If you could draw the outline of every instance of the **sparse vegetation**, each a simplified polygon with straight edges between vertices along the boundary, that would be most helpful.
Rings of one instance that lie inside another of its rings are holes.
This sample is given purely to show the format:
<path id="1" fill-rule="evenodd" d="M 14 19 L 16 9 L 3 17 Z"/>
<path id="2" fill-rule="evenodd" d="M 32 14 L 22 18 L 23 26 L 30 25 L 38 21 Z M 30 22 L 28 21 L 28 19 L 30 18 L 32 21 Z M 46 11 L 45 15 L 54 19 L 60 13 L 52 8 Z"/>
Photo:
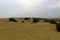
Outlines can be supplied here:
<path id="1" fill-rule="evenodd" d="M 33 24 L 28 23 L 28 22 L 30 22 L 30 21 L 27 21 L 27 23 L 25 23 L 26 21 L 22 19 L 19 18 L 19 19 L 16 19 L 17 20 L 17 23 L 14 22 L 10 22 L 8 21 L 9 19 L 0 19 L 0 40 L 57 40 L 60 39 L 59 37 L 60 37 L 60 33 L 59 32 L 60 32 L 60 27 L 59 26 L 60 26 L 60 24 L 55 25 L 55 24 L 51 24 L 47 22 L 38 22 L 43 20 L 40 20 L 40 19 L 38 20 L 38 19 L 35 20 L 34 18 L 34 23 Z M 33 18 L 31 19 L 33 23 L 33 20 L 32 20 Z M 35 23 L 36 20 L 36 23 Z M 23 23 L 24 23 L 24 24 Z M 58 32 L 57 32 L 58 31 Z"/>
<path id="2" fill-rule="evenodd" d="M 60 32 L 60 23 L 57 23 L 56 26 L 57 31 Z"/>
<path id="3" fill-rule="evenodd" d="M 24 20 L 29 20 L 31 18 L 24 18 Z"/>
<path id="4" fill-rule="evenodd" d="M 24 21 L 21 22 L 24 23 Z"/>
<path id="5" fill-rule="evenodd" d="M 44 19 L 44 22 L 49 22 L 49 20 L 48 19 Z"/>
<path id="6" fill-rule="evenodd" d="M 33 23 L 36 23 L 40 21 L 40 19 L 38 18 L 33 18 Z"/>
<path id="7" fill-rule="evenodd" d="M 13 22 L 17 22 L 15 18 L 9 18 L 9 21 Z"/>
<path id="8" fill-rule="evenodd" d="M 57 24 L 56 20 L 52 19 L 50 21 L 51 24 Z"/>

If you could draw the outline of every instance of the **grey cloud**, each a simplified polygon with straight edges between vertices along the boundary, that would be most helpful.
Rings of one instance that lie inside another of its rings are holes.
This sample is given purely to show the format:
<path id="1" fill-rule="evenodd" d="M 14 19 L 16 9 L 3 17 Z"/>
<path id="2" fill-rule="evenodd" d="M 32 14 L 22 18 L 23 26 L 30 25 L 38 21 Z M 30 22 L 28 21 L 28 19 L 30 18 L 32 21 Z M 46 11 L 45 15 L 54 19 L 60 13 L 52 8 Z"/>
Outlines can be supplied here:
<path id="1" fill-rule="evenodd" d="M 0 0 L 0 17 L 16 17 L 20 16 L 24 17 L 28 16 L 26 17 L 48 17 L 46 18 L 51 17 L 60 17 L 60 10 L 59 12 L 60 8 L 49 8 L 48 6 L 53 4 L 53 5 L 58 2 L 60 1 L 60 0 L 47 0 L 41 4 L 40 4 L 36 6 L 28 7 L 22 4 L 21 0 L 19 4 L 19 0 L 9 0 L 11 1 L 5 0 L 7 2 L 4 2 L 4 0 Z"/>

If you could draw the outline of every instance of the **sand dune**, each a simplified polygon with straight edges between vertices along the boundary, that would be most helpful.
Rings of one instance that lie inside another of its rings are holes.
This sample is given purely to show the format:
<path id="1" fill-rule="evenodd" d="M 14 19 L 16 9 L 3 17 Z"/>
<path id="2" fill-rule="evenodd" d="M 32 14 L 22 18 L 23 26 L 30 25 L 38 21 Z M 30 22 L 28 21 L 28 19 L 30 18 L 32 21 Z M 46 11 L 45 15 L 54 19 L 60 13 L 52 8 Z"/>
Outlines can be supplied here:
<path id="1" fill-rule="evenodd" d="M 53 24 L 45 23 L 41 23 L 31 24 L 27 23 L 21 24 L 23 23 L 19 24 L 21 23 L 10 23 L 12 22 L 8 23 L 10 22 L 5 23 L 1 22 L 0 25 L 0 40 L 60 40 L 60 33 L 56 31 L 56 26 Z M 2 26 L 2 24 L 3 24 L 3 25 Z"/>

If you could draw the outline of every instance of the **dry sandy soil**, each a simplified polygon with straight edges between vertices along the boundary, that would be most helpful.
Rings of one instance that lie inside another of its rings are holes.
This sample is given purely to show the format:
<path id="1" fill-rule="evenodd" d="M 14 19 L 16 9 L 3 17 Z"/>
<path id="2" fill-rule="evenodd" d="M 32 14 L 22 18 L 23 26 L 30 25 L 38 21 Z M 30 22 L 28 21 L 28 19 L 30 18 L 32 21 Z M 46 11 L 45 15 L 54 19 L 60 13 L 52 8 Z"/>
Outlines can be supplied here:
<path id="1" fill-rule="evenodd" d="M 34 24 L 29 23 L 29 22 L 24 23 L 16 22 L 18 23 L 13 22 L 9 22 L 5 20 L 1 21 L 3 20 L 0 20 L 0 40 L 60 40 L 60 33 L 56 31 L 56 25 L 48 23 L 41 22 Z"/>

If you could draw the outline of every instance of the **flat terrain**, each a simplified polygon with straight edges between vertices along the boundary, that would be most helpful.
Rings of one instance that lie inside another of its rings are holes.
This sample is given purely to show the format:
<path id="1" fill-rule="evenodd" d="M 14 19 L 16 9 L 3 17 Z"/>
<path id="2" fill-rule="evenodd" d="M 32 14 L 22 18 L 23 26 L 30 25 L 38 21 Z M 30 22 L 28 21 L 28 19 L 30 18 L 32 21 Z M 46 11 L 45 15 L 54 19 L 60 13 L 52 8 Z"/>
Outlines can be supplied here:
<path id="1" fill-rule="evenodd" d="M 56 25 L 55 24 L 45 23 L 47 22 L 43 22 L 39 23 L 41 22 L 34 24 L 32 24 L 28 22 L 24 23 L 16 22 L 18 23 L 13 22 L 9 22 L 5 20 L 0 20 L 0 40 L 60 40 L 60 33 L 56 31 Z"/>

